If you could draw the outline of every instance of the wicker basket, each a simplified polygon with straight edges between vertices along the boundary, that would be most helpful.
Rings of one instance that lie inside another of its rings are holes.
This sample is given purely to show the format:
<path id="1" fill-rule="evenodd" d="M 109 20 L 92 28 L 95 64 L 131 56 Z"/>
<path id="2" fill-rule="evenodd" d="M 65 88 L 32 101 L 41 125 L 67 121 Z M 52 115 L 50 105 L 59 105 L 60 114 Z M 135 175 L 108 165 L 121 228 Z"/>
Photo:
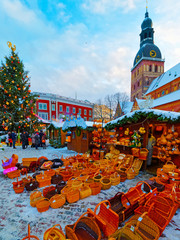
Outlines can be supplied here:
<path id="1" fill-rule="evenodd" d="M 96 195 L 100 193 L 101 191 L 101 183 L 99 182 L 93 182 L 95 183 L 90 183 L 89 186 L 91 189 L 91 193 L 92 195 Z"/>
<path id="2" fill-rule="evenodd" d="M 132 155 L 136 157 L 139 157 L 140 153 L 140 149 L 138 148 L 132 148 L 131 151 L 132 151 Z"/>
<path id="3" fill-rule="evenodd" d="M 51 177 L 50 177 L 46 175 L 40 174 L 36 176 L 36 179 L 39 184 L 40 189 L 42 187 L 44 187 L 50 185 L 51 185 Z"/>
<path id="4" fill-rule="evenodd" d="M 47 193 L 54 192 L 54 196 L 56 194 L 55 190 L 56 190 L 55 186 L 50 186 L 43 189 L 43 196 L 46 198 L 50 198 L 46 196 L 49 194 Z"/>
<path id="5" fill-rule="evenodd" d="M 168 161 L 168 163 L 167 161 L 165 165 L 163 165 L 163 170 L 166 174 L 167 173 L 174 171 L 176 169 L 176 165 L 173 165 L 175 164 L 171 161 Z"/>
<path id="6" fill-rule="evenodd" d="M 120 175 L 116 172 L 112 174 L 111 173 L 110 178 L 111 184 L 114 186 L 118 185 L 120 182 Z"/>
<path id="7" fill-rule="evenodd" d="M 36 240 L 34 239 L 39 240 L 39 238 L 34 235 L 31 235 L 30 232 L 30 226 L 28 223 L 28 236 L 25 237 L 21 240 L 31 240 L 33 239 Z"/>
<path id="8" fill-rule="evenodd" d="M 38 188 L 39 186 L 38 182 L 37 181 L 33 181 L 35 182 L 32 182 L 25 184 L 25 187 L 27 191 L 32 191 Z"/>
<path id="9" fill-rule="evenodd" d="M 56 225 L 49 229 L 45 231 L 43 240 L 54 240 L 52 239 L 56 240 L 54 239 L 61 240 L 66 240 L 66 238 L 64 234 L 60 225 L 58 224 L 56 224 Z M 57 228 L 58 227 L 60 228 Z"/>
<path id="10" fill-rule="evenodd" d="M 57 184 L 63 180 L 61 179 L 63 179 L 61 175 L 56 174 L 52 176 L 51 179 L 51 184 Z"/>
<path id="11" fill-rule="evenodd" d="M 39 200 L 38 200 L 36 204 L 36 209 L 37 207 L 38 212 L 44 212 L 48 210 L 50 205 L 50 203 L 49 199 L 43 198 Z"/>
<path id="12" fill-rule="evenodd" d="M 59 208 L 65 204 L 66 200 L 66 199 L 65 195 L 61 194 L 58 194 L 54 195 L 54 196 L 50 198 L 50 204 L 51 208 L 55 208 L 53 209 Z"/>
<path id="13" fill-rule="evenodd" d="M 66 231 L 66 235 L 69 239 L 74 240 L 101 240 L 101 232 L 97 224 L 93 218 L 89 217 L 85 217 L 85 215 L 88 213 L 84 213 L 76 222 L 75 224 L 70 225 L 66 225 L 65 229 Z"/>
<path id="14" fill-rule="evenodd" d="M 139 158 L 143 160 L 146 160 L 148 155 L 148 151 L 149 152 L 146 148 L 144 148 L 140 149 L 140 151 Z"/>
<path id="15" fill-rule="evenodd" d="M 54 171 L 56 170 L 50 169 L 46 171 L 45 170 L 44 174 L 50 177 L 54 176 L 56 172 Z"/>
<path id="16" fill-rule="evenodd" d="M 92 192 L 90 187 L 86 185 L 82 185 L 79 190 L 80 195 L 80 199 L 83 199 L 91 195 Z"/>
<path id="17" fill-rule="evenodd" d="M 14 170 L 16 171 L 9 172 L 7 173 L 7 177 L 11 179 L 15 178 L 20 177 L 20 172 L 22 171 L 18 170 Z"/>
<path id="18" fill-rule="evenodd" d="M 62 189 L 66 186 L 66 182 L 62 181 L 60 182 L 56 185 L 57 193 L 60 194 Z"/>
<path id="19" fill-rule="evenodd" d="M 100 181 L 101 185 L 101 189 L 104 190 L 108 190 L 111 186 L 111 180 L 109 178 L 105 177 L 103 177 Z"/>
<path id="20" fill-rule="evenodd" d="M 91 209 L 88 208 L 89 217 L 90 216 L 96 217 L 95 218 L 95 219 L 98 225 L 103 232 L 104 234 L 104 236 L 109 236 L 115 232 L 118 228 L 119 222 L 119 218 L 118 214 L 111 209 L 111 205 L 109 201 L 107 200 L 105 200 L 101 202 L 95 207 L 94 213 Z M 100 209 L 97 215 L 97 211 L 100 206 Z M 109 209 L 108 207 L 109 205 Z"/>
<path id="21" fill-rule="evenodd" d="M 73 203 L 78 201 L 80 198 L 80 193 L 78 189 L 74 190 L 73 189 L 69 190 L 69 191 L 66 195 L 66 199 L 69 203 Z"/>
<path id="22" fill-rule="evenodd" d="M 69 181 L 67 180 L 73 176 L 73 173 L 70 171 L 64 170 L 66 171 L 61 171 L 60 174 L 63 178 L 63 181 Z"/>
<path id="23" fill-rule="evenodd" d="M 147 215 L 147 212 L 141 215 L 137 214 L 135 216 L 131 217 L 129 221 L 128 220 L 128 224 L 131 224 L 132 228 L 134 228 L 134 232 L 135 231 L 144 239 L 142 240 L 147 240 L 151 239 L 154 240 L 158 240 L 160 235 L 160 232 L 158 227 L 155 222 L 150 219 Z"/>

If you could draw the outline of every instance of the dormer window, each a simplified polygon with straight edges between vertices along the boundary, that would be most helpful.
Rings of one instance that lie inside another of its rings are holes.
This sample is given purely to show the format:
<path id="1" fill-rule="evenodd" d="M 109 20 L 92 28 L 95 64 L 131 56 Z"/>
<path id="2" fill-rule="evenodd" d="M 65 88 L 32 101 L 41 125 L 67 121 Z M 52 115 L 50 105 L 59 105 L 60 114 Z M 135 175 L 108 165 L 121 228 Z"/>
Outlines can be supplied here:
<path id="1" fill-rule="evenodd" d="M 152 69 L 152 65 L 149 65 L 149 70 L 151 73 Z"/>

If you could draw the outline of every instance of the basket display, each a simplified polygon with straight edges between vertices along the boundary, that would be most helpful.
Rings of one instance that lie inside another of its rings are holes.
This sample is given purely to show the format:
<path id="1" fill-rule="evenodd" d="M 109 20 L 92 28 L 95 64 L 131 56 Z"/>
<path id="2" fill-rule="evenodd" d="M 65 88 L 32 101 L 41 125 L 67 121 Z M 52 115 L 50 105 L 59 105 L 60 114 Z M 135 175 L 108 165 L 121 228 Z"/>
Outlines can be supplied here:
<path id="1" fill-rule="evenodd" d="M 158 183 L 154 180 L 146 180 L 145 182 L 149 183 L 148 184 L 148 185 L 146 184 L 144 184 L 144 188 L 143 188 L 145 192 L 148 192 L 146 193 L 150 192 L 151 188 L 152 190 L 156 188 L 157 188 L 157 191 L 160 192 L 164 191 L 165 187 L 164 185 Z M 150 189 L 149 186 L 147 186 L 150 185 Z"/>
<path id="2" fill-rule="evenodd" d="M 44 197 L 49 199 L 56 194 L 57 194 L 57 190 L 55 186 L 50 186 L 43 189 L 43 195 Z"/>
<path id="3" fill-rule="evenodd" d="M 80 199 L 83 199 L 91 195 L 92 192 L 90 187 L 86 185 L 82 185 L 80 189 L 79 188 Z"/>
<path id="4" fill-rule="evenodd" d="M 33 191 L 33 190 L 38 188 L 39 186 L 38 182 L 36 181 L 28 183 L 25 184 L 25 186 L 26 190 L 29 191 Z"/>
<path id="5" fill-rule="evenodd" d="M 128 218 L 134 213 L 134 209 L 138 207 L 138 203 L 137 203 L 133 205 L 131 204 L 126 195 L 122 192 L 117 192 L 116 195 L 108 200 L 111 204 L 111 209 L 119 215 L 119 223 L 123 222 L 124 221 Z"/>
<path id="6" fill-rule="evenodd" d="M 143 161 L 142 159 L 136 158 L 133 163 L 132 166 L 132 168 L 136 171 L 140 171 L 141 167 L 142 167 Z"/>
<path id="7" fill-rule="evenodd" d="M 100 193 L 101 191 L 101 183 L 99 182 L 93 182 L 95 183 L 90 183 L 89 186 L 91 189 L 91 193 L 92 195 L 96 195 Z"/>
<path id="8" fill-rule="evenodd" d="M 140 153 L 140 149 L 138 148 L 132 148 L 131 151 L 132 151 L 132 155 L 136 157 L 139 157 Z"/>
<path id="9" fill-rule="evenodd" d="M 141 148 L 140 151 L 139 158 L 143 160 L 146 160 L 148 155 L 148 151 L 149 152 L 146 148 Z"/>
<path id="10" fill-rule="evenodd" d="M 91 216 L 95 217 L 95 219 L 98 225 L 103 232 L 105 236 L 109 236 L 115 232 L 118 228 L 119 222 L 119 218 L 118 214 L 111 209 L 111 205 L 109 201 L 107 200 L 105 200 L 96 205 L 94 212 L 92 210 L 88 208 L 88 215 Z M 100 209 L 97 215 L 97 212 L 98 208 L 100 208 Z M 109 209 L 108 207 L 109 205 Z"/>
<path id="11" fill-rule="evenodd" d="M 46 175 L 40 174 L 36 176 L 36 179 L 39 184 L 40 189 L 42 187 L 44 187 L 50 185 L 51 185 L 51 177 L 50 177 Z"/>
<path id="12" fill-rule="evenodd" d="M 131 224 L 131 228 L 132 228 L 144 239 L 142 240 L 147 240 L 151 239 L 154 240 L 158 240 L 160 235 L 160 232 L 158 227 L 155 222 L 150 219 L 147 215 L 147 213 L 143 213 L 142 215 L 136 214 L 135 216 L 131 217 L 128 223 Z"/>
<path id="13" fill-rule="evenodd" d="M 120 176 L 121 182 L 124 182 L 127 178 L 127 174 L 126 173 L 121 171 L 117 171 Z"/>
<path id="14" fill-rule="evenodd" d="M 70 225 L 66 225 L 65 229 L 66 231 L 66 235 L 69 239 L 74 240 L 101 240 L 101 232 L 97 224 L 93 218 L 84 216 L 88 213 L 84 213 L 76 222 L 75 224 Z"/>
<path id="15" fill-rule="evenodd" d="M 94 180 L 94 182 L 100 182 L 100 181 L 102 177 L 102 175 L 98 173 L 96 173 L 93 178 Z"/>
<path id="16" fill-rule="evenodd" d="M 36 207 L 36 205 L 37 201 L 43 198 L 42 193 L 40 191 L 36 190 L 34 190 L 30 195 L 30 204 L 32 207 Z"/>
<path id="17" fill-rule="evenodd" d="M 38 212 L 41 212 L 39 213 L 47 211 L 49 209 L 50 203 L 49 199 L 43 198 L 39 200 L 38 200 L 36 204 L 36 209 L 37 207 Z"/>
<path id="18" fill-rule="evenodd" d="M 37 162 L 38 158 L 22 158 L 22 162 L 23 166 L 29 167 L 32 162 Z"/>
<path id="19" fill-rule="evenodd" d="M 118 185 L 120 182 L 120 175 L 116 172 L 112 174 L 111 173 L 110 178 L 111 184 L 114 186 Z"/>
<path id="20" fill-rule="evenodd" d="M 167 173 L 174 171 L 176 169 L 176 165 L 173 165 L 175 164 L 171 161 L 168 161 L 168 163 L 167 161 L 165 165 L 163 165 L 163 170 L 166 174 Z"/>
<path id="21" fill-rule="evenodd" d="M 73 176 L 73 173 L 69 171 L 65 170 L 67 171 L 61 171 L 60 173 L 61 177 L 62 175 L 63 181 L 69 181 L 67 180 Z"/>
<path id="22" fill-rule="evenodd" d="M 80 193 L 78 189 L 74 190 L 72 188 L 67 192 L 66 196 L 66 200 L 70 203 L 73 203 L 78 201 L 80 198 Z"/>
<path id="23" fill-rule="evenodd" d="M 57 184 L 63 180 L 61 179 L 63 179 L 61 175 L 56 174 L 52 176 L 51 179 L 51 184 Z"/>
<path id="24" fill-rule="evenodd" d="M 56 172 L 54 171 L 56 170 L 50 169 L 46 171 L 45 170 L 44 174 L 50 177 L 54 176 Z"/>
<path id="25" fill-rule="evenodd" d="M 13 188 L 16 194 L 19 194 L 23 192 L 24 190 L 24 184 L 22 180 L 20 181 L 19 182 L 17 177 L 17 182 L 13 182 L 12 185 L 13 183 Z"/>
<path id="26" fill-rule="evenodd" d="M 43 240 L 56 240 L 54 239 L 61 240 L 66 240 L 66 238 L 64 234 L 60 225 L 58 224 L 57 224 L 51 228 L 49 228 L 49 229 L 45 231 Z M 58 227 L 60 228 L 57 228 Z"/>
<path id="27" fill-rule="evenodd" d="M 100 181 L 101 185 L 101 189 L 104 190 L 108 190 L 111 186 L 111 180 L 109 178 L 105 177 L 103 177 Z"/>
<path id="28" fill-rule="evenodd" d="M 20 172 L 22 171 L 18 170 L 14 170 L 16 171 L 9 172 L 7 173 L 7 177 L 11 179 L 15 178 L 20 177 Z"/>
<path id="29" fill-rule="evenodd" d="M 50 204 L 51 208 L 55 208 L 53 209 L 59 208 L 65 204 L 66 200 L 66 199 L 65 195 L 61 194 L 58 194 L 54 195 L 54 196 L 50 198 Z"/>
<path id="30" fill-rule="evenodd" d="M 137 172 L 134 172 L 136 171 L 132 168 L 130 168 L 127 172 L 127 179 L 131 179 L 135 178 L 136 174 L 137 176 Z"/>
<path id="31" fill-rule="evenodd" d="M 57 184 L 56 185 L 57 193 L 60 194 L 62 189 L 66 186 L 66 182 L 62 181 Z"/>
<path id="32" fill-rule="evenodd" d="M 31 235 L 30 232 L 30 226 L 28 223 L 28 235 L 21 240 L 39 240 L 39 238 L 34 235 Z"/>

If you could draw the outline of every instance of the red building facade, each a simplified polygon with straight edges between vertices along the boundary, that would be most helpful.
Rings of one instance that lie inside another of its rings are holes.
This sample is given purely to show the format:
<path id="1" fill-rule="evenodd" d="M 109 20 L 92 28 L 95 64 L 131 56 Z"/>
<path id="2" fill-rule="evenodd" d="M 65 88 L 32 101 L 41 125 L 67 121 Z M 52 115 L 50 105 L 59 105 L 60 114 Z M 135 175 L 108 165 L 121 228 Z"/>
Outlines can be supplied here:
<path id="1" fill-rule="evenodd" d="M 94 104 L 93 104 L 88 101 L 84 101 L 65 97 L 54 94 L 46 93 L 34 92 L 35 95 L 36 93 L 39 97 L 36 103 L 36 107 L 37 115 L 42 118 L 50 121 L 56 119 L 61 119 L 68 116 L 74 115 L 76 118 L 77 114 L 80 114 L 82 118 L 86 121 L 94 120 L 93 119 L 93 108 Z"/>

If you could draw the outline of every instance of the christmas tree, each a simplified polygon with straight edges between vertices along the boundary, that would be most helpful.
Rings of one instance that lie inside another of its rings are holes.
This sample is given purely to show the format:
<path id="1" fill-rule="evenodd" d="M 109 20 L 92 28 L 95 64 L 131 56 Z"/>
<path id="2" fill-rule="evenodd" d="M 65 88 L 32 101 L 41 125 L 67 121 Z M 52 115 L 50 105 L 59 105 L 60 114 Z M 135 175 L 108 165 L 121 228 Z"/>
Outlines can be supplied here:
<path id="1" fill-rule="evenodd" d="M 24 70 L 24 66 L 23 62 L 19 59 L 18 55 L 15 51 L 16 47 L 12 47 L 12 43 L 8 42 L 8 45 L 11 49 L 11 53 L 9 57 L 5 57 L 5 63 L 0 63 L 2 64 L 0 74 L 0 125 L 2 125 L 5 130 L 12 130 L 31 131 L 38 123 L 38 119 L 35 115 L 34 110 L 37 97 L 31 93 L 30 86 L 30 79 L 28 76 L 28 72 Z"/>

